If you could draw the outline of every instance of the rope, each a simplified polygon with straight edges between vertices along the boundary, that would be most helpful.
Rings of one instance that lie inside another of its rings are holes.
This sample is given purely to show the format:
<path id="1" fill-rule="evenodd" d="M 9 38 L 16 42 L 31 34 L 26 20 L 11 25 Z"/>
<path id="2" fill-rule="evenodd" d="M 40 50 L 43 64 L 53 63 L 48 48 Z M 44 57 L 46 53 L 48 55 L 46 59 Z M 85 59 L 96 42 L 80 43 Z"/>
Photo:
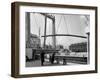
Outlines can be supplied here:
<path id="1" fill-rule="evenodd" d="M 86 20 L 85 23 L 88 27 L 88 25 L 89 17 L 85 15 Z"/>
<path id="2" fill-rule="evenodd" d="M 65 16 L 63 16 L 65 23 L 65 24 L 67 28 L 67 33 L 69 33 L 68 27 L 66 23 L 67 22 Z"/>
<path id="3" fill-rule="evenodd" d="M 67 33 L 69 34 L 68 26 L 66 22 L 67 22 L 65 16 L 63 16 L 65 23 L 65 24 L 67 28 Z M 68 41 L 69 39 L 69 45 L 72 41 L 72 38 L 71 40 L 69 36 Z"/>
<path id="4" fill-rule="evenodd" d="M 58 27 L 56 33 L 58 32 L 61 21 L 62 17 L 62 14 L 59 21 L 59 24 L 56 26 Z"/>

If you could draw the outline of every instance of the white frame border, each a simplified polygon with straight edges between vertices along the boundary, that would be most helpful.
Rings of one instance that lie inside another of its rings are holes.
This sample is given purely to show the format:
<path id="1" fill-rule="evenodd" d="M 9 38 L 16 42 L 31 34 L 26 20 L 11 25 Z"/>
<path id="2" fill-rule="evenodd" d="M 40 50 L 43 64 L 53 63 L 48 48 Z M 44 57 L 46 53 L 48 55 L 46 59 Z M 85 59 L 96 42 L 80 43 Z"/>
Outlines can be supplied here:
<path id="1" fill-rule="evenodd" d="M 19 20 L 20 21 L 19 28 L 20 32 L 19 39 L 20 39 L 19 43 L 20 41 L 19 46 L 19 61 L 20 59 L 19 64 L 20 66 L 19 67 L 20 71 L 19 69 L 19 74 L 33 74 L 48 73 L 63 72 L 71 72 L 80 71 L 84 71 L 95 70 L 95 10 L 80 9 L 64 8 L 46 7 L 28 6 L 20 6 L 19 9 L 20 10 L 19 13 L 20 11 L 19 15 L 20 13 Z M 53 13 L 68 14 L 83 14 L 90 15 L 90 64 L 86 65 L 74 65 L 74 67 L 72 66 L 62 66 L 58 67 L 60 66 L 46 67 L 36 67 L 26 68 L 25 65 L 25 12 L 40 12 L 49 13 Z"/>

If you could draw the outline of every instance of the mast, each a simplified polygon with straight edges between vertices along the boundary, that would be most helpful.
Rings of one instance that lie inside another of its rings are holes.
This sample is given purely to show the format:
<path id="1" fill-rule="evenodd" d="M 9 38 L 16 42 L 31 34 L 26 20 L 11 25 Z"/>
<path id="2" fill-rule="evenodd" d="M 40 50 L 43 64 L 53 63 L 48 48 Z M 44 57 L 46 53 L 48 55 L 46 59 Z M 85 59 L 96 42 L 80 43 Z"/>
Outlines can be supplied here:
<path id="1" fill-rule="evenodd" d="M 45 50 L 46 38 L 46 31 L 47 21 L 47 17 L 45 15 L 45 23 L 44 34 L 44 48 Z"/>
<path id="2" fill-rule="evenodd" d="M 55 17 L 51 20 L 53 21 L 52 24 L 53 24 L 52 27 L 52 35 L 56 35 L 55 30 Z M 56 48 L 56 36 L 52 36 L 52 39 L 53 43 L 52 41 L 53 47 L 55 50 Z"/>

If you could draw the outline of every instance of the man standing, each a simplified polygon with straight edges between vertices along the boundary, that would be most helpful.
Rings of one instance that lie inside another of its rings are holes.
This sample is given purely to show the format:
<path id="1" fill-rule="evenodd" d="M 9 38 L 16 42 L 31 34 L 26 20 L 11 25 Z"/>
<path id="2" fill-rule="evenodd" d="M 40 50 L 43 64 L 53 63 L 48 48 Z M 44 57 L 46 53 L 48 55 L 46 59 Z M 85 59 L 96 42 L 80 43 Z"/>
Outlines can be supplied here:
<path id="1" fill-rule="evenodd" d="M 41 64 L 43 67 L 44 63 L 43 65 L 44 61 L 44 59 L 45 55 L 44 57 L 45 53 L 43 50 L 41 53 Z"/>
<path id="2" fill-rule="evenodd" d="M 53 53 L 51 59 L 51 63 L 53 64 L 54 63 L 55 53 Z"/>

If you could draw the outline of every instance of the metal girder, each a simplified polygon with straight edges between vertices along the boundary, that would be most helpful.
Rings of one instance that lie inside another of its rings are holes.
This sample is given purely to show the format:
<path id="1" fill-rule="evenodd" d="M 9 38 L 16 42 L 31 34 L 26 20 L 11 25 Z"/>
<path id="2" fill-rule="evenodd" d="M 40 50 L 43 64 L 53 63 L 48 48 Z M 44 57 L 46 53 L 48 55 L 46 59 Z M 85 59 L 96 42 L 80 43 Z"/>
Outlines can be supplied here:
<path id="1" fill-rule="evenodd" d="M 49 14 L 43 13 L 39 13 L 53 20 L 55 20 L 55 16 Z"/>
<path id="2" fill-rule="evenodd" d="M 55 34 L 57 35 L 52 35 L 40 36 L 43 37 L 47 37 L 58 36 L 66 36 L 77 37 L 82 38 L 86 38 L 88 37 L 78 35 L 66 34 Z"/>

